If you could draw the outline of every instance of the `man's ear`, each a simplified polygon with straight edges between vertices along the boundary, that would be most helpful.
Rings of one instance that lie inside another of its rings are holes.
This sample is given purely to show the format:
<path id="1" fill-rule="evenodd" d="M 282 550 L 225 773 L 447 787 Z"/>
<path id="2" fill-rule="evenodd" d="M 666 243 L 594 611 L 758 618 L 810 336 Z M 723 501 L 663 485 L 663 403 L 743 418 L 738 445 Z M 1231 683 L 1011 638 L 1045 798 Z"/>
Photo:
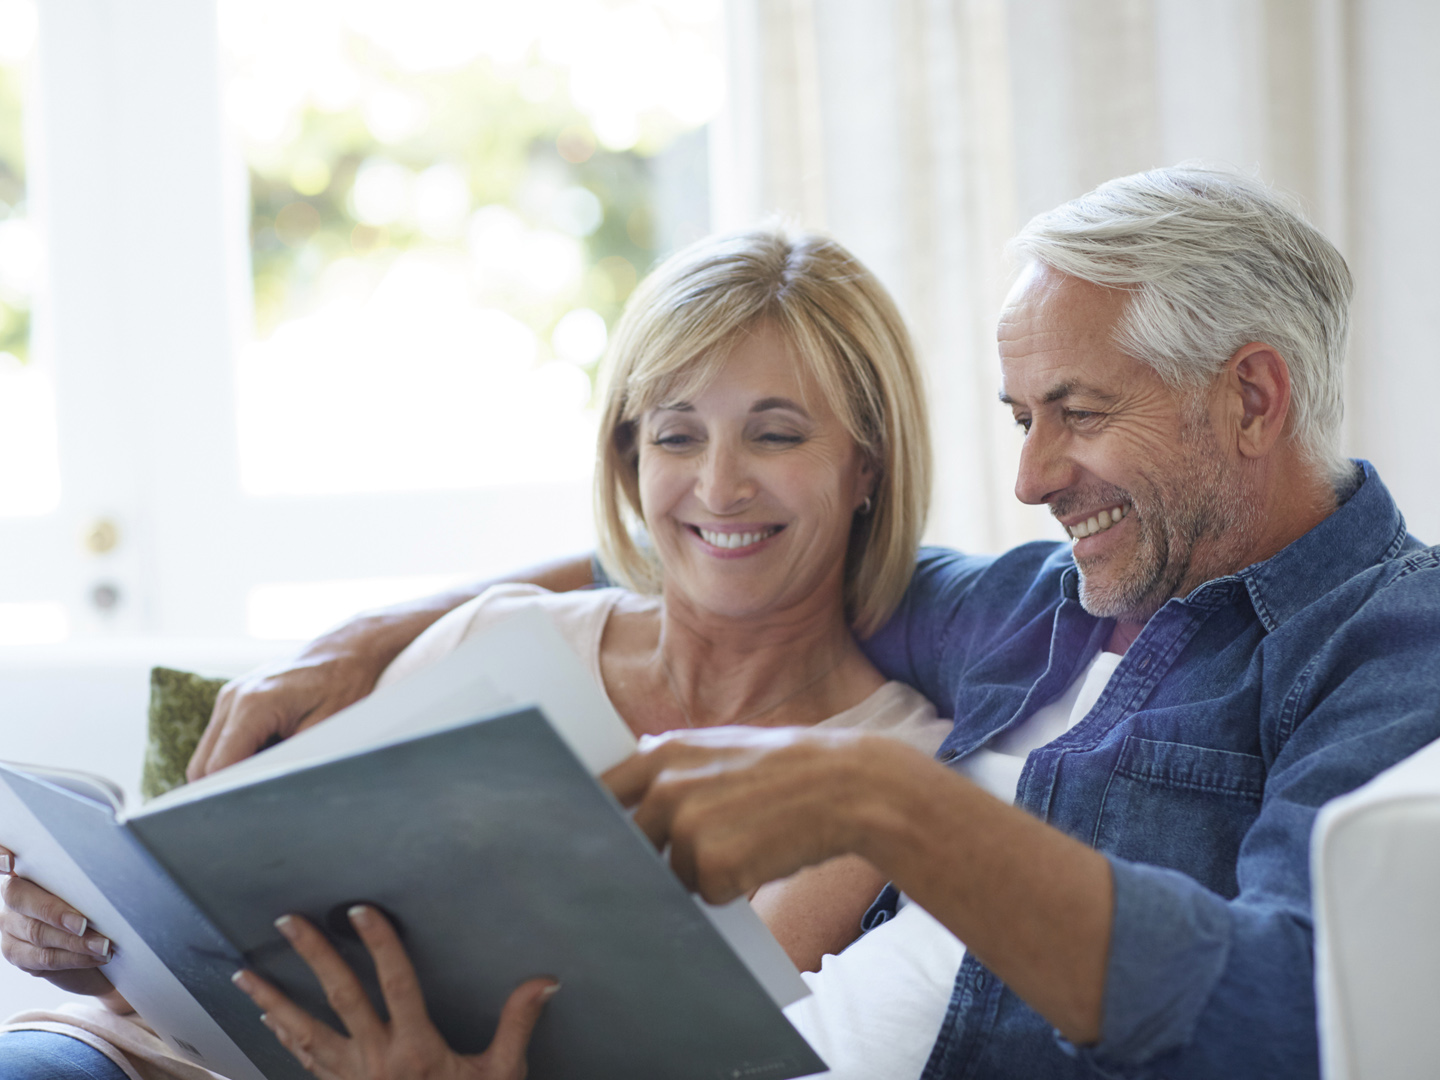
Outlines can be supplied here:
<path id="1" fill-rule="evenodd" d="M 1265 457 L 1280 440 L 1284 432 L 1291 402 L 1291 385 L 1288 365 L 1279 351 L 1271 345 L 1256 342 L 1246 344 L 1236 351 L 1226 363 L 1223 375 L 1236 448 L 1247 458 Z"/>

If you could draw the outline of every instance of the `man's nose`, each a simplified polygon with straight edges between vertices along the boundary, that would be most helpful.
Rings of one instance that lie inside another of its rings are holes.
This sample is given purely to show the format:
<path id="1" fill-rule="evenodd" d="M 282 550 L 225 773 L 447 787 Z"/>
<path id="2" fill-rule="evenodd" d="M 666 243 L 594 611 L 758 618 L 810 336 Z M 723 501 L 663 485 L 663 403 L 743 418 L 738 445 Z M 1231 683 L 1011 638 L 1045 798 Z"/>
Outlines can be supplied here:
<path id="1" fill-rule="evenodd" d="M 1015 489 L 1016 496 L 1023 503 L 1034 505 L 1046 503 L 1058 492 L 1074 484 L 1078 468 L 1068 454 L 1063 433 L 1051 432 L 1046 425 L 1035 424 L 1027 434 L 1022 447 Z"/>
<path id="2" fill-rule="evenodd" d="M 696 494 L 708 510 L 717 513 L 731 513 L 756 495 L 757 485 L 747 465 L 745 456 L 736 449 L 717 441 L 709 447 L 702 462 L 696 484 Z"/>

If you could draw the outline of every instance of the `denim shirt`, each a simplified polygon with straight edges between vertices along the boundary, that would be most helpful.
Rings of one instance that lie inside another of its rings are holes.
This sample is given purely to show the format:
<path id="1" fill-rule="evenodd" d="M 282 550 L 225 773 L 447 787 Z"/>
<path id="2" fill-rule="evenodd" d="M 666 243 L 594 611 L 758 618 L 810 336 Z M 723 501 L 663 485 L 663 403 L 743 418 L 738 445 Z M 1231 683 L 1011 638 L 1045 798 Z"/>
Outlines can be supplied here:
<path id="1" fill-rule="evenodd" d="M 1074 1047 L 970 955 L 966 955 L 923 1080 L 969 1077 L 1296 1077 L 1318 1075 L 1308 843 L 1317 809 L 1440 736 L 1440 548 L 1427 549 L 1407 533 L 1402 517 L 1373 468 L 1363 461 L 1361 485 L 1337 511 L 1273 557 L 1165 603 L 1131 645 L 1091 712 L 1070 731 L 1029 755 L 1017 786 L 1017 805 L 1105 854 L 1112 866 L 1115 904 L 1099 1043 Z M 885 675 L 915 685 L 956 721 L 938 756 L 954 762 L 1060 695 L 1106 640 L 1113 623 L 1087 615 L 1078 602 L 1078 576 L 1066 544 L 1034 543 L 986 559 L 927 549 L 900 611 L 866 647 Z"/>

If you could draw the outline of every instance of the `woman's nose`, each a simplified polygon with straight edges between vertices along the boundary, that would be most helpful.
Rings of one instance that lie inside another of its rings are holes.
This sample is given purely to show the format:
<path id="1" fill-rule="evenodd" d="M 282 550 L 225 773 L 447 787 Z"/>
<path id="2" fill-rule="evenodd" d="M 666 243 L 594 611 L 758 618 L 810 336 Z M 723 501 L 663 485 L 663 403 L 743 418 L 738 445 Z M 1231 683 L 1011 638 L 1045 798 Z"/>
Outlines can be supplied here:
<path id="1" fill-rule="evenodd" d="M 1064 439 L 1060 433 L 1052 433 L 1047 426 L 1035 423 L 1027 434 L 1022 446 L 1015 490 L 1016 497 L 1023 503 L 1037 505 L 1048 502 L 1054 494 L 1072 485 L 1075 479 L 1076 466 L 1067 453 Z"/>
<path id="2" fill-rule="evenodd" d="M 712 445 L 704 456 L 696 483 L 696 493 L 703 504 L 712 512 L 721 513 L 731 512 L 755 496 L 758 486 L 746 463 L 744 455 L 722 445 Z"/>

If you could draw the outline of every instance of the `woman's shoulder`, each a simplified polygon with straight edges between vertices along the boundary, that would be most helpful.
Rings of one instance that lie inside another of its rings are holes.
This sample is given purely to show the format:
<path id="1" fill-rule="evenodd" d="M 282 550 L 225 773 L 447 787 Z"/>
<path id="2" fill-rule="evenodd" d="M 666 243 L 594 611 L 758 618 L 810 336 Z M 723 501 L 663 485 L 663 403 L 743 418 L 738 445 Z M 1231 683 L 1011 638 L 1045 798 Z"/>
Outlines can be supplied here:
<path id="1" fill-rule="evenodd" d="M 847 728 L 897 739 L 929 755 L 933 755 L 954 726 L 951 721 L 940 717 L 931 701 L 908 684 L 892 680 L 885 683 L 859 704 L 821 722 L 818 726 Z"/>
<path id="2" fill-rule="evenodd" d="M 411 643 L 386 670 L 377 686 L 394 682 L 436 662 L 453 651 L 465 640 L 484 632 L 523 611 L 539 609 L 548 614 L 561 635 L 583 659 L 588 658 L 592 643 L 598 640 L 611 611 L 629 596 L 626 590 L 615 588 L 588 589 L 557 593 L 527 583 L 503 583 L 491 587 L 443 616 Z"/>

